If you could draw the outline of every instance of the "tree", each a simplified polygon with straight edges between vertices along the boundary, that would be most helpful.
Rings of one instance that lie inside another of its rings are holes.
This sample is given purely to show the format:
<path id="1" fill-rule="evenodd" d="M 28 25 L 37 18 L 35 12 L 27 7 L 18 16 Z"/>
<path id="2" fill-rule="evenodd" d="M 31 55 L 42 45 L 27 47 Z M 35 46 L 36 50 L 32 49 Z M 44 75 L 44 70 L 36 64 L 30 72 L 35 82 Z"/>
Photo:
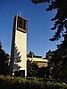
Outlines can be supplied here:
<path id="1" fill-rule="evenodd" d="M 63 32 L 64 35 L 64 30 L 66 33 L 67 27 L 67 0 L 32 0 L 33 3 L 38 4 L 36 3 L 48 2 L 49 3 L 49 7 L 45 10 L 50 11 L 51 11 L 55 9 L 56 9 L 56 13 L 55 17 L 54 17 L 50 20 L 54 21 L 54 27 L 50 29 L 52 30 L 56 30 L 56 31 L 53 37 L 50 39 L 51 41 L 58 40 L 62 35 L 61 33 Z"/>
<path id="2" fill-rule="evenodd" d="M 2 48 L 1 41 L 0 43 L 0 74 L 3 75 L 1 74 L 5 75 L 8 74 L 9 70 L 8 72 L 8 68 L 9 56 Z"/>
<path id="3" fill-rule="evenodd" d="M 63 80 L 63 79 L 66 80 L 67 78 L 66 74 L 67 76 L 67 70 L 66 72 L 67 68 L 67 0 L 32 0 L 33 3 L 38 4 L 36 3 L 48 2 L 49 4 L 48 8 L 45 10 L 49 11 L 56 10 L 56 15 L 50 20 L 54 21 L 54 26 L 50 29 L 52 30 L 56 30 L 55 34 L 54 35 L 50 40 L 53 41 L 58 40 L 62 35 L 64 37 L 64 41 L 61 41 L 63 42 L 59 45 L 57 45 L 57 48 L 56 53 L 54 57 L 54 61 L 55 65 L 53 71 L 53 77 L 58 79 Z"/>
<path id="4" fill-rule="evenodd" d="M 27 61 L 27 76 L 30 77 L 36 77 L 38 72 L 38 68 L 37 64 L 28 60 Z"/>
<path id="5" fill-rule="evenodd" d="M 67 73 L 67 70 L 66 72 L 67 68 L 67 33 L 64 33 L 66 34 L 62 36 L 64 36 L 64 41 L 61 41 L 63 42 L 59 45 L 57 45 L 57 49 L 58 48 L 56 52 L 56 55 L 54 59 L 55 66 L 53 70 L 53 77 L 57 79 L 63 80 L 67 80 L 67 75 L 66 77 Z"/>

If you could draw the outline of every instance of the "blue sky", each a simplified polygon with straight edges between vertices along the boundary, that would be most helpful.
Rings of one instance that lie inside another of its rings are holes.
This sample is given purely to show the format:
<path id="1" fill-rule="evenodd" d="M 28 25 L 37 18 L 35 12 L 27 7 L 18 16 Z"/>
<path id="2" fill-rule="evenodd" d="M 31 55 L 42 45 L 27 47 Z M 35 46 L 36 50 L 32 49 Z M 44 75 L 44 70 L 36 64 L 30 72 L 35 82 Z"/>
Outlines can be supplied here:
<path id="1" fill-rule="evenodd" d="M 53 35 L 54 33 L 55 32 L 50 30 L 50 29 L 53 25 L 53 22 L 51 22 L 51 18 L 53 17 L 55 13 L 54 11 L 50 12 L 47 12 L 46 9 L 48 6 L 49 5 L 44 3 L 42 4 L 38 4 L 36 5 L 31 2 L 31 0 L 0 0 L 0 39 L 2 43 L 3 47 L 3 48 L 6 52 L 10 54 L 11 52 L 11 46 L 12 36 L 13 24 L 13 20 L 15 15 L 20 13 L 21 11 L 21 15 L 28 20 L 28 40 L 27 53 L 29 53 L 29 51 L 33 51 L 36 55 L 40 55 L 44 57 L 45 57 L 45 53 L 49 50 L 54 50 L 56 49 L 56 45 L 59 43 L 57 41 L 53 42 L 49 41 L 49 37 L 50 39 Z"/>

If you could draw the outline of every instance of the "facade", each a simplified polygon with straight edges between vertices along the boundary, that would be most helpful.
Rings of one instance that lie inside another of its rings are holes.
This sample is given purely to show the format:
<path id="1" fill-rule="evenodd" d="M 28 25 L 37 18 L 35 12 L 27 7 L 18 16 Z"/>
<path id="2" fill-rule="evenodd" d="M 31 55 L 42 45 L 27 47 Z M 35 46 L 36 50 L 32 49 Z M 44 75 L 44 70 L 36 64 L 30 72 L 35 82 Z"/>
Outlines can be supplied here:
<path id="1" fill-rule="evenodd" d="M 37 56 L 32 52 L 30 51 L 29 55 L 28 53 L 27 56 L 27 60 L 28 58 L 31 62 L 35 62 L 39 68 L 43 67 L 47 67 L 48 65 L 48 60 L 44 58 L 41 57 L 43 56 Z"/>
<path id="2" fill-rule="evenodd" d="M 26 54 L 27 48 L 27 20 L 26 20 L 20 16 L 16 15 L 14 19 L 13 27 L 12 40 L 11 54 L 10 68 L 10 75 L 15 74 L 17 74 L 18 72 L 19 76 L 26 77 L 27 75 L 27 69 L 26 62 L 27 58 Z"/>

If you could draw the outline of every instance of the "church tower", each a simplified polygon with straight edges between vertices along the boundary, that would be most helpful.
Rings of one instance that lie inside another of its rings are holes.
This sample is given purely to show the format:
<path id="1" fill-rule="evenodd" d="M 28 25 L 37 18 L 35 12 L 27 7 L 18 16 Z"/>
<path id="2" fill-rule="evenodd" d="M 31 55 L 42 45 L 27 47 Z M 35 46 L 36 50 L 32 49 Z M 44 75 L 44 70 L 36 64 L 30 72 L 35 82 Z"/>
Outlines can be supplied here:
<path id="1" fill-rule="evenodd" d="M 27 26 L 28 28 L 27 20 L 22 17 L 18 15 L 16 15 L 14 19 L 13 27 L 12 40 L 11 54 L 10 68 L 10 73 L 9 71 L 10 75 L 14 74 L 15 75 L 25 77 L 27 76 L 27 67 L 26 62 L 27 58 L 26 54 L 28 53 L 26 53 L 27 49 Z"/>

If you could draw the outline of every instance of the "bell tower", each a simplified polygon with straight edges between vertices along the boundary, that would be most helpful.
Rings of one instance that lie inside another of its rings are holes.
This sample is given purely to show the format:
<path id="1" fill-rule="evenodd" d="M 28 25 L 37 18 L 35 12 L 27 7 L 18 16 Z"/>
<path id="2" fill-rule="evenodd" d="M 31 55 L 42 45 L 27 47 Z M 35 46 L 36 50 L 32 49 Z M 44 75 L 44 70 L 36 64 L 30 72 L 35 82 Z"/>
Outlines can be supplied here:
<path id="1" fill-rule="evenodd" d="M 10 68 L 10 75 L 14 74 L 15 75 L 25 77 L 27 76 L 27 64 L 26 66 L 27 56 L 26 57 L 27 52 L 26 54 L 27 48 L 27 26 L 28 28 L 27 20 L 22 17 L 18 15 L 16 15 L 14 19 L 13 27 L 12 40 L 11 54 Z"/>

